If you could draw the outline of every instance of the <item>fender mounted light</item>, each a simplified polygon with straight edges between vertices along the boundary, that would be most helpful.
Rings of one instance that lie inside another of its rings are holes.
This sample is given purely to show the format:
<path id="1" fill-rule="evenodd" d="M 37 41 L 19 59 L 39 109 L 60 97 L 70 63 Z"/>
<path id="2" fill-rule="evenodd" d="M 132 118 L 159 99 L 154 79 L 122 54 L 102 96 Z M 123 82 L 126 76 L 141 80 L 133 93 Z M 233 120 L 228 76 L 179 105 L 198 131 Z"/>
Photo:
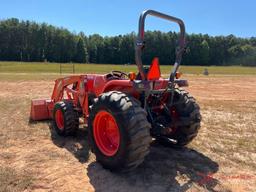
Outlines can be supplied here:
<path id="1" fill-rule="evenodd" d="M 136 78 L 136 74 L 133 72 L 129 72 L 128 76 L 131 81 L 135 80 Z"/>
<path id="2" fill-rule="evenodd" d="M 178 72 L 176 72 L 175 77 L 177 79 L 179 79 L 181 77 L 182 73 Z"/>

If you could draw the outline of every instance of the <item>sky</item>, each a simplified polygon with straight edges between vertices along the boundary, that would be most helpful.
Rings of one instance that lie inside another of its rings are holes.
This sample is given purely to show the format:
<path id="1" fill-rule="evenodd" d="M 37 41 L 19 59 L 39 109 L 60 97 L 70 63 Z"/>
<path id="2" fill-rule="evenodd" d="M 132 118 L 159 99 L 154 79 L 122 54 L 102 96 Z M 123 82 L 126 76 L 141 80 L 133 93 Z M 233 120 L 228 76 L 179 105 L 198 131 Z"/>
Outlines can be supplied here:
<path id="1" fill-rule="evenodd" d="M 75 33 L 82 31 L 87 35 L 96 33 L 105 36 L 111 36 L 133 32 L 137 32 L 139 15 L 144 10 L 151 9 L 171 15 L 182 19 L 185 23 L 187 33 L 199 33 L 213 35 L 226 35 L 233 34 L 240 37 L 247 37 L 256 36 L 256 0 L 71 0 L 10 0 L 0 0 L 0 19 L 15 18 L 35 21 L 40 23 L 45 22 L 52 25 L 66 28 Z M 145 30 L 177 31 L 178 29 L 176 25 L 163 20 L 152 17 L 147 17 Z"/>

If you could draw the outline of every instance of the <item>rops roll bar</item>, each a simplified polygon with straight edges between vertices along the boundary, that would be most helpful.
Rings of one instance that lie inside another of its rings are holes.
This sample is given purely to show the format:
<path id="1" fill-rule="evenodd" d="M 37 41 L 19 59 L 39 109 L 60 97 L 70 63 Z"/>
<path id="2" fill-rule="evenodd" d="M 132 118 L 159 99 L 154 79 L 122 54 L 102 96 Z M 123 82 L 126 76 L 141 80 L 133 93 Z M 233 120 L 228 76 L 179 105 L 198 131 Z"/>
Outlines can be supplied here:
<path id="1" fill-rule="evenodd" d="M 144 41 L 144 34 L 145 20 L 147 15 L 149 15 L 157 17 L 168 20 L 172 22 L 174 22 L 178 24 L 180 29 L 179 44 L 179 45 L 176 50 L 176 57 L 173 69 L 171 72 L 170 77 L 169 76 L 170 81 L 174 80 L 175 75 L 178 69 L 181 62 L 183 51 L 184 53 L 185 45 L 185 26 L 182 20 L 153 10 L 146 10 L 140 15 L 139 24 L 139 29 L 137 38 L 135 46 L 135 60 L 139 70 L 142 80 L 146 80 L 147 78 L 145 71 L 143 67 L 142 60 L 141 55 L 142 57 L 142 50 L 144 46 L 145 42 Z"/>

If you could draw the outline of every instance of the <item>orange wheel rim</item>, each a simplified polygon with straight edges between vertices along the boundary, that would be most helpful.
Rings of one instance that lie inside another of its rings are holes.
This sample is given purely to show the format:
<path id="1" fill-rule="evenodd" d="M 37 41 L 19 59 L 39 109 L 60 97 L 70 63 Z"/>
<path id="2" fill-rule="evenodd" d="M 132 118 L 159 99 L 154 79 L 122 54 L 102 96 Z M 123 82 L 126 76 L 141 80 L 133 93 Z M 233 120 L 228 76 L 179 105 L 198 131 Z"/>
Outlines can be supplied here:
<path id="1" fill-rule="evenodd" d="M 116 154 L 118 150 L 120 143 L 120 135 L 119 128 L 114 117 L 108 112 L 106 111 L 99 111 L 95 117 L 93 124 L 93 132 L 95 141 L 97 146 L 102 153 L 107 156 L 112 156 Z"/>
<path id="2" fill-rule="evenodd" d="M 65 129 L 64 128 L 64 119 L 62 111 L 59 109 L 58 109 L 55 114 L 55 121 L 57 125 L 57 127 L 61 130 Z"/>

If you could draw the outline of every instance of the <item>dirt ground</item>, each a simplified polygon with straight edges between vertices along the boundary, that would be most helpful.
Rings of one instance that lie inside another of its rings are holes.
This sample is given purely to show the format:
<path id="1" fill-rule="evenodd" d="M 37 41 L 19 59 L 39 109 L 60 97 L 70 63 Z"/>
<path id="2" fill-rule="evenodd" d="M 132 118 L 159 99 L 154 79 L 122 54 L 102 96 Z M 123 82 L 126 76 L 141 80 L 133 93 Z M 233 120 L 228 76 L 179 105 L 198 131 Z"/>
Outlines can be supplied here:
<path id="1" fill-rule="evenodd" d="M 199 135 L 187 148 L 181 149 L 166 148 L 152 142 L 150 154 L 146 157 L 145 162 L 132 173 L 122 174 L 116 174 L 104 169 L 95 161 L 95 157 L 90 151 L 88 147 L 86 130 L 81 129 L 77 138 L 61 138 L 52 131 L 49 121 L 34 123 L 29 123 L 30 100 L 34 98 L 48 98 L 51 93 L 54 81 L 50 80 L 31 80 L 27 81 L 21 80 L 9 82 L 5 80 L 0 80 L 0 113 L 1 117 L 0 128 L 0 191 L 91 191 L 101 192 L 108 191 L 123 191 L 128 192 L 135 191 L 155 191 L 256 191 L 256 87 L 256 77 L 250 76 L 246 77 L 238 76 L 211 76 L 207 77 L 197 76 L 187 76 L 191 86 L 187 88 L 200 104 L 203 118 L 202 126 Z"/>

